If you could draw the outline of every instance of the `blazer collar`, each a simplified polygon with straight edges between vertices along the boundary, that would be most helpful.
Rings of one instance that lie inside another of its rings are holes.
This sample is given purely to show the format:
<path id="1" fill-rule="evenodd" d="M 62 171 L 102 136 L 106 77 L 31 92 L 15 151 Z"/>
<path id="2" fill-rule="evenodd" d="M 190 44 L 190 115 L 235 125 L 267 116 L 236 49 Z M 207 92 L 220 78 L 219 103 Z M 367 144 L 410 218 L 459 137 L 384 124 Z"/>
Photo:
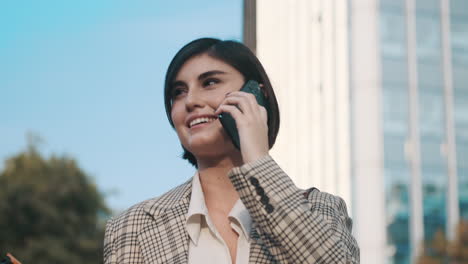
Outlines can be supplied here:
<path id="1" fill-rule="evenodd" d="M 165 194 L 157 198 L 148 201 L 144 207 L 144 211 L 153 218 L 151 221 L 147 221 L 139 233 L 138 238 L 140 245 L 141 252 L 146 263 L 188 263 L 188 249 L 189 245 L 188 234 L 185 225 L 186 215 L 189 207 L 192 183 L 192 178 L 190 180 Z"/>
<path id="2" fill-rule="evenodd" d="M 189 180 L 166 193 L 161 196 L 148 200 L 144 206 L 144 211 L 156 219 L 160 214 L 164 214 L 168 210 L 172 210 L 181 206 L 188 206 L 190 202 L 190 199 L 192 187 L 192 178 Z"/>

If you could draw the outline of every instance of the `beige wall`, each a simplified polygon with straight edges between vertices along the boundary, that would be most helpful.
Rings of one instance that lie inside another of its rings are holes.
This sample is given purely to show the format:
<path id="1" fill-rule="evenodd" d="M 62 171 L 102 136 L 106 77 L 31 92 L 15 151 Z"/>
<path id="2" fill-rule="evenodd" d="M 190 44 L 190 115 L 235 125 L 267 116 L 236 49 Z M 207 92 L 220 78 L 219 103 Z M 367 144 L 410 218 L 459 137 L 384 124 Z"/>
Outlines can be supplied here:
<path id="1" fill-rule="evenodd" d="M 276 0 L 257 0 L 257 55 L 265 66 L 277 93 L 281 114 L 281 124 L 280 133 L 272 154 L 298 185 L 304 188 L 312 186 L 341 196 L 351 205 L 349 122 L 349 107 L 347 25 L 347 10 L 346 1 Z"/>
<path id="2" fill-rule="evenodd" d="M 385 263 L 387 255 L 392 253 L 386 248 L 385 197 L 383 174 L 383 139 L 382 116 L 382 94 L 379 37 L 379 9 L 377 0 L 352 0 L 350 8 L 350 80 L 353 123 L 352 128 L 352 134 L 353 150 L 351 155 L 353 162 L 353 207 L 355 216 L 354 221 L 355 234 L 361 249 L 361 264 Z"/>

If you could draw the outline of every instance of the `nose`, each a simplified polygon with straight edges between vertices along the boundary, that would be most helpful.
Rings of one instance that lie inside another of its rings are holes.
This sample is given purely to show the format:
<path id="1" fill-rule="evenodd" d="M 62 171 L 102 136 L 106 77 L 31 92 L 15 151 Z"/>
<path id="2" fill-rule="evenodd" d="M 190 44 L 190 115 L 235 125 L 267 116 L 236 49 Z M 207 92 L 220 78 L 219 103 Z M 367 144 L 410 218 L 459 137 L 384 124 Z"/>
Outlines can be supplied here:
<path id="1" fill-rule="evenodd" d="M 197 91 L 189 91 L 186 96 L 185 99 L 185 106 L 187 111 L 190 112 L 196 109 L 197 108 L 202 108 L 204 105 L 203 99 Z"/>

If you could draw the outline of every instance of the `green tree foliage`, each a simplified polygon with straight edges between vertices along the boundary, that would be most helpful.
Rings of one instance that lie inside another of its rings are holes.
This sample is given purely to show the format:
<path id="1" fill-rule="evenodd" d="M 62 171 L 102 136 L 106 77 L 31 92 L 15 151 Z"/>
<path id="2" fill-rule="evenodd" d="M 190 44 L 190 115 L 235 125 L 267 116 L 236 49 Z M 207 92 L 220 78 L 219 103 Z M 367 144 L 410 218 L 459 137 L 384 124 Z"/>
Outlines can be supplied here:
<path id="1" fill-rule="evenodd" d="M 424 254 L 418 259 L 418 264 L 468 264 L 468 220 L 463 220 L 465 221 L 461 221 L 457 228 L 456 240 L 452 241 L 448 241 L 446 238 L 444 233 L 440 230 L 436 233 L 433 239 L 425 244 L 424 250 Z"/>
<path id="2" fill-rule="evenodd" d="M 104 220 L 109 214 L 109 210 L 105 205 L 103 197 L 88 176 L 79 168 L 74 160 L 70 158 L 53 156 L 45 160 L 32 145 L 28 150 L 6 160 L 4 170 L 0 172 L 0 255 L 10 251 L 24 264 L 32 263 L 36 264 L 57 263 L 77 264 L 88 263 L 102 263 L 102 255 Z"/>

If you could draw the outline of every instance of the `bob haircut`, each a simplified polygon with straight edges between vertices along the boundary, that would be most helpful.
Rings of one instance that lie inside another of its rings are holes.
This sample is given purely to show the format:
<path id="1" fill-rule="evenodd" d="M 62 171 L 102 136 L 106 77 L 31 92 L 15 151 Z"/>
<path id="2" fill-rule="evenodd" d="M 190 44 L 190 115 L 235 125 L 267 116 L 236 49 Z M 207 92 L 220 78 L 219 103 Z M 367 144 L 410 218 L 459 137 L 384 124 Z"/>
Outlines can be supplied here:
<path id="1" fill-rule="evenodd" d="M 197 55 L 206 54 L 216 59 L 220 60 L 238 70 L 243 76 L 245 80 L 254 80 L 263 85 L 262 90 L 266 96 L 270 112 L 268 119 L 268 133 L 269 149 L 273 147 L 279 130 L 280 118 L 278 104 L 270 81 L 263 67 L 260 62 L 250 49 L 241 43 L 234 41 L 224 41 L 212 38 L 199 38 L 187 44 L 179 50 L 171 62 L 166 73 L 165 79 L 164 94 L 165 108 L 168 119 L 174 129 L 174 125 L 171 116 L 173 99 L 172 95 L 173 85 L 175 79 L 179 71 L 186 61 Z M 183 159 L 187 159 L 193 166 L 198 167 L 195 156 L 182 146 L 184 150 Z"/>

